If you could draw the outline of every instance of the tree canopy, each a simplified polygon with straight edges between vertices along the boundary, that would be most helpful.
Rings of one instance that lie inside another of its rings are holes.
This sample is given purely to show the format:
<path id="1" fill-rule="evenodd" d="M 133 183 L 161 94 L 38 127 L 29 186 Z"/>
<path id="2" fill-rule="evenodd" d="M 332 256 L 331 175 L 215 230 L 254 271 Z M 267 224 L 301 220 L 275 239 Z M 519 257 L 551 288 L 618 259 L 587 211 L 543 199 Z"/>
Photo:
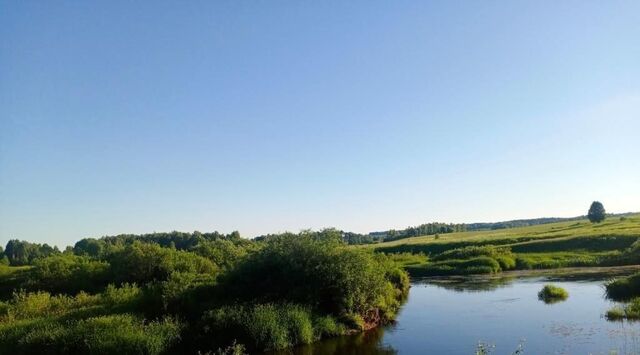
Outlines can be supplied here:
<path id="1" fill-rule="evenodd" d="M 598 201 L 594 201 L 591 205 L 590 207 L 587 215 L 589 220 L 593 223 L 599 223 L 605 220 L 606 216 L 606 212 L 604 207 L 602 203 Z"/>

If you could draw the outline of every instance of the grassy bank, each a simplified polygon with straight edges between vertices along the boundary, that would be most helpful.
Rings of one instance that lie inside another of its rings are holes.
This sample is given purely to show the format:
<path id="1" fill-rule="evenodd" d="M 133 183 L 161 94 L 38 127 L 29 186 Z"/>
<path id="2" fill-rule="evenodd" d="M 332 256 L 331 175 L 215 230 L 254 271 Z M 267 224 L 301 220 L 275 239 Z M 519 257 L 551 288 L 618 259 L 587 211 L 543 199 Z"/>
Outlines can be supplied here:
<path id="1" fill-rule="evenodd" d="M 414 276 L 462 275 L 471 274 L 488 274 L 512 270 L 553 269 L 557 268 L 631 265 L 640 264 L 640 215 L 633 215 L 622 218 L 614 218 L 598 224 L 593 224 L 586 220 L 555 223 L 518 228 L 484 231 L 453 233 L 438 236 L 422 236 L 365 246 L 379 252 L 391 255 L 403 255 L 399 259 L 406 260 L 405 265 L 408 272 Z M 412 259 L 411 255 L 418 256 Z"/>

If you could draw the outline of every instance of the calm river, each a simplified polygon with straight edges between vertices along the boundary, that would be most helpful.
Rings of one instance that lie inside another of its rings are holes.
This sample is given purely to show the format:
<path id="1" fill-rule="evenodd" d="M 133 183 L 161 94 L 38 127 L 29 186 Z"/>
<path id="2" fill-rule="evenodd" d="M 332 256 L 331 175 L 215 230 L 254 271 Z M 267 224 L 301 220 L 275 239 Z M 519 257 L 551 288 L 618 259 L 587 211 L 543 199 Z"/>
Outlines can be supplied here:
<path id="1" fill-rule="evenodd" d="M 520 347 L 528 354 L 640 354 L 640 323 L 606 321 L 604 314 L 614 303 L 605 299 L 603 284 L 608 278 L 600 275 L 564 277 L 555 276 L 517 277 L 497 279 L 435 279 L 413 280 L 409 298 L 398 316 L 396 324 L 359 335 L 328 340 L 293 350 L 287 353 L 300 354 L 455 354 L 465 355 L 474 354 L 479 342 L 489 345 L 492 354 L 511 354 Z M 537 299 L 537 292 L 548 282 L 566 288 L 570 295 L 566 301 L 552 304 L 545 304 Z"/>

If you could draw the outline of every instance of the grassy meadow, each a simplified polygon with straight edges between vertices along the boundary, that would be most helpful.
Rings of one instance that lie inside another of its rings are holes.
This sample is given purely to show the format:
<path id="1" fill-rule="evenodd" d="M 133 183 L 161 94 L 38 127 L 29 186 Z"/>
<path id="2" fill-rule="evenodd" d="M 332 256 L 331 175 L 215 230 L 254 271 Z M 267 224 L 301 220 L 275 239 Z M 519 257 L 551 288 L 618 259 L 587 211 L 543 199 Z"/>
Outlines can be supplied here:
<path id="1" fill-rule="evenodd" d="M 370 245 L 360 246 L 390 255 L 404 265 L 411 275 L 418 276 L 426 276 L 494 273 L 511 270 L 550 269 L 566 267 L 611 266 L 640 264 L 640 213 L 628 216 L 610 218 L 601 223 L 591 223 L 587 219 L 575 221 L 552 223 L 525 227 L 495 230 L 475 231 L 413 237 Z"/>

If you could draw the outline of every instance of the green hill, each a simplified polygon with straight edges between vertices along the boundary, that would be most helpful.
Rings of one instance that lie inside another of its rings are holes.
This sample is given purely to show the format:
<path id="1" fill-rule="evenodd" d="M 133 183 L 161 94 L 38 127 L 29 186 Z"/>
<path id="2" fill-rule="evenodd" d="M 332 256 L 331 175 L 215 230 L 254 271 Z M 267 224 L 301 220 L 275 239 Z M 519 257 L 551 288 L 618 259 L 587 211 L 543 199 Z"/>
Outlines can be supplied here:
<path id="1" fill-rule="evenodd" d="M 414 275 L 436 275 L 490 273 L 516 269 L 541 269 L 582 266 L 604 266 L 640 264 L 640 242 L 636 243 L 640 237 L 640 213 L 627 216 L 610 218 L 602 223 L 592 224 L 587 219 L 516 228 L 482 231 L 473 231 L 415 237 L 365 246 L 395 257 L 405 262 L 407 269 Z"/>

